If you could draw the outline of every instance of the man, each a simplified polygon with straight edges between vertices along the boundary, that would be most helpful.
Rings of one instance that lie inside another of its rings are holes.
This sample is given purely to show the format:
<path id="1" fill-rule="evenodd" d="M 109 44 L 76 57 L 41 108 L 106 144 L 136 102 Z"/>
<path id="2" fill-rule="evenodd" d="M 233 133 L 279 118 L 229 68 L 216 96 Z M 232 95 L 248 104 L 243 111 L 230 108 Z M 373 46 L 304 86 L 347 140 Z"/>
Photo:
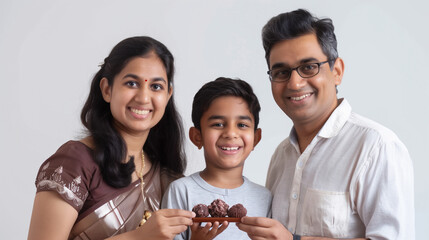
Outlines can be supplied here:
<path id="1" fill-rule="evenodd" d="M 414 199 L 412 163 L 406 148 L 393 132 L 382 126 L 351 111 L 351 107 L 346 99 L 337 99 L 337 86 L 341 83 L 344 70 L 344 62 L 338 55 L 334 27 L 330 19 L 317 19 L 305 10 L 300 9 L 295 11 L 281 14 L 271 19 L 263 29 L 262 34 L 271 83 L 273 96 L 277 104 L 292 121 L 294 125 L 289 137 L 280 144 L 273 155 L 268 172 L 266 185 L 273 193 L 272 215 L 274 219 L 245 217 L 237 226 L 253 239 L 397 239 L 414 239 Z"/>

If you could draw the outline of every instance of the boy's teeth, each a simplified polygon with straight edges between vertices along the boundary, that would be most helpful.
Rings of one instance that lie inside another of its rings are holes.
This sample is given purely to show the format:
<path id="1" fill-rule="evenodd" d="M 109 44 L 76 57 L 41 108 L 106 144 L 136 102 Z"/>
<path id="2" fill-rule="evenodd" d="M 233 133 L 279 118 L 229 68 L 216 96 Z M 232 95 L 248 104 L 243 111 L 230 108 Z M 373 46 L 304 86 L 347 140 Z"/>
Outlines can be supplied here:
<path id="1" fill-rule="evenodd" d="M 149 110 L 145 110 L 131 109 L 131 111 L 137 114 L 141 115 L 148 114 L 150 111 Z"/>
<path id="2" fill-rule="evenodd" d="M 232 151 L 233 150 L 237 150 L 240 148 L 238 147 L 221 147 L 222 150 Z"/>
<path id="3" fill-rule="evenodd" d="M 298 101 L 303 99 L 311 95 L 310 94 L 310 93 L 303 95 L 299 97 L 291 97 L 292 100 Z"/>

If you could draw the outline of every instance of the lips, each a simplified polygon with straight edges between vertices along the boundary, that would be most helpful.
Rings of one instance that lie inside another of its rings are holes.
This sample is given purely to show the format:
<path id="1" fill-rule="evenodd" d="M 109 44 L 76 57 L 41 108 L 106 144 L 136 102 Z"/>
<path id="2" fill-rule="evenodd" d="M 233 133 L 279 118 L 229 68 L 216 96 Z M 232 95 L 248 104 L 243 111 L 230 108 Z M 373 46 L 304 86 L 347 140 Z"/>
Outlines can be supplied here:
<path id="1" fill-rule="evenodd" d="M 139 115 L 145 115 L 149 113 L 151 111 L 149 110 L 142 110 L 131 108 L 130 110 L 134 113 L 138 114 Z"/>
<path id="2" fill-rule="evenodd" d="M 288 98 L 294 101 L 300 101 L 309 97 L 313 94 L 311 93 L 307 93 L 302 95 L 297 96 L 293 96 L 289 97 Z"/>
<path id="3" fill-rule="evenodd" d="M 236 151 L 241 147 L 236 146 L 238 147 L 223 147 L 221 146 L 220 148 L 225 151 Z"/>

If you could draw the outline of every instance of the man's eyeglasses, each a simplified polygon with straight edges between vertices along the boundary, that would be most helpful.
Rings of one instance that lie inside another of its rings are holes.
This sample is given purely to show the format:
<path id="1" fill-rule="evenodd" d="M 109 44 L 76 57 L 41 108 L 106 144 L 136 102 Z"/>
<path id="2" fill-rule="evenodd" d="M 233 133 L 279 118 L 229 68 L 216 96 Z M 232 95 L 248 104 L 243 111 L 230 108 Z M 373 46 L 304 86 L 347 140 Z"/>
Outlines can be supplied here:
<path id="1" fill-rule="evenodd" d="M 303 78 L 310 78 L 318 74 L 320 70 L 320 66 L 328 62 L 333 61 L 331 60 L 327 60 L 327 61 L 315 63 L 306 63 L 298 66 L 294 68 L 290 68 L 284 67 L 277 68 L 267 71 L 267 73 L 270 77 L 270 81 L 275 82 L 282 82 L 287 81 L 291 78 L 292 71 L 296 70 L 299 75 Z"/>

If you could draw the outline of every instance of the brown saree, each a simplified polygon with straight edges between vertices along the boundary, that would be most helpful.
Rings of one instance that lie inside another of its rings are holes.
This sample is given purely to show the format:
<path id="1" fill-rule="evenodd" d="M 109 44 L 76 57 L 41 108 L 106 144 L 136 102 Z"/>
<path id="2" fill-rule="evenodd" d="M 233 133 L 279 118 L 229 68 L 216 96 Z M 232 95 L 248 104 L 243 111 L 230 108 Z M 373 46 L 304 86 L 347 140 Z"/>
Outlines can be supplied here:
<path id="1" fill-rule="evenodd" d="M 104 239 L 122 233 L 133 230 L 137 227 L 143 216 L 145 210 L 155 211 L 159 209 L 162 196 L 165 190 L 172 181 L 180 177 L 176 174 L 172 173 L 156 164 L 152 165 L 151 169 L 144 177 L 145 184 L 144 189 L 144 200 L 142 197 L 140 185 L 140 181 L 135 181 L 128 186 L 120 189 L 112 188 L 104 182 L 98 167 L 92 160 L 92 150 L 81 143 L 76 141 L 69 141 L 58 149 L 59 150 L 41 165 L 36 181 L 37 191 L 57 191 L 63 199 L 71 205 L 79 212 L 78 217 L 69 235 L 69 239 L 78 240 L 87 240 Z"/>

